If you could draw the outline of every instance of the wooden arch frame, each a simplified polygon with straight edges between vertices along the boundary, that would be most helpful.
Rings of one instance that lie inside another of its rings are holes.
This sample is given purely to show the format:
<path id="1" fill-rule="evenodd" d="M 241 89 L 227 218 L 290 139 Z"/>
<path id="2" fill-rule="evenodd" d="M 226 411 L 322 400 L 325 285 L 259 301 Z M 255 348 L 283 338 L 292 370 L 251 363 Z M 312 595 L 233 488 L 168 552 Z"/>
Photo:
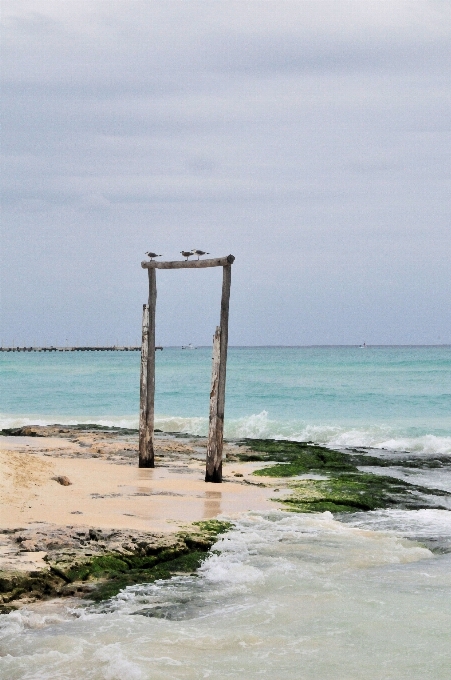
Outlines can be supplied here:
<path id="1" fill-rule="evenodd" d="M 141 362 L 140 394 L 139 447 L 139 468 L 155 468 L 154 445 L 154 419 L 155 373 L 155 318 L 157 293 L 156 282 L 156 269 L 169 269 L 223 267 L 223 278 L 220 317 L 220 324 L 216 329 L 213 341 L 213 361 L 210 400 L 209 429 L 207 451 L 205 482 L 222 483 L 222 461 L 226 373 L 229 307 L 231 280 L 231 266 L 236 258 L 232 254 L 222 258 L 190 261 L 146 261 L 141 263 L 142 268 L 148 270 L 149 288 L 148 304 L 143 307 Z"/>

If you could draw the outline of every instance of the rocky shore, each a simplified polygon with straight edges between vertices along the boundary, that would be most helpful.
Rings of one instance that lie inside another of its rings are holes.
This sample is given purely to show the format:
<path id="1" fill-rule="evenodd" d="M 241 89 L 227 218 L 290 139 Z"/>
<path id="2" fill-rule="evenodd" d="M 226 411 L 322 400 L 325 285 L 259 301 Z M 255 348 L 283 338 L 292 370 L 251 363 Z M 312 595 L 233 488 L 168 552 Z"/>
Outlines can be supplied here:
<path id="1" fill-rule="evenodd" d="M 237 454 L 245 450 L 234 443 L 225 444 L 224 483 L 220 485 L 204 484 L 206 438 L 156 433 L 156 468 L 141 470 L 137 467 L 138 446 L 137 431 L 93 426 L 62 427 L 56 426 L 33 426 L 3 430 L 0 437 L 0 604 L 4 611 L 43 598 L 75 596 L 97 600 L 109 597 L 127 585 L 194 571 L 203 559 L 219 533 L 230 525 L 215 518 L 223 513 L 230 515 L 244 511 L 272 509 L 272 486 L 251 476 L 259 464 L 255 462 L 239 462 Z"/>
<path id="2" fill-rule="evenodd" d="M 365 450 L 333 450 L 306 442 L 246 440 L 225 443 L 224 483 L 220 485 L 204 483 L 206 439 L 182 434 L 156 433 L 156 469 L 138 469 L 137 431 L 93 426 L 62 427 L 57 425 L 27 427 L 1 431 L 0 441 L 0 605 L 2 612 L 38 599 L 73 596 L 97 600 L 109 598 L 125 586 L 195 571 L 220 533 L 231 525 L 217 519 L 222 515 L 230 518 L 243 512 L 282 509 L 298 512 L 333 512 L 337 517 L 380 509 L 451 509 L 451 494 L 445 490 L 421 486 L 402 479 L 409 471 L 450 468 L 449 458 Z M 433 536 L 427 547 L 446 552 L 451 546 L 434 543 Z"/>
<path id="3" fill-rule="evenodd" d="M 150 582 L 159 578 L 168 578 L 179 573 L 192 572 L 197 568 L 216 539 L 217 535 L 229 527 L 229 523 L 210 520 L 195 524 L 188 530 L 171 534 L 163 534 L 125 530 L 107 530 L 99 528 L 76 526 L 61 526 L 44 523 L 31 525 L 26 528 L 0 531 L 0 546 L 3 558 L 3 567 L 0 573 L 0 612 L 5 613 L 19 604 L 23 605 L 38 599 L 66 596 L 87 597 L 91 600 L 98 601 L 114 595 L 123 587 L 139 582 Z"/>

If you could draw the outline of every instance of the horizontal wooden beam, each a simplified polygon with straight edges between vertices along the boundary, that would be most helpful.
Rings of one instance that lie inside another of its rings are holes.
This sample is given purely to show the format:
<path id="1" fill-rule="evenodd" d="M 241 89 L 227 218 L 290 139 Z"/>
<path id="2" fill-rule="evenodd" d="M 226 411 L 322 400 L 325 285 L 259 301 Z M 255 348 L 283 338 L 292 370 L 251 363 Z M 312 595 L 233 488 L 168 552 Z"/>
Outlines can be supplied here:
<path id="1" fill-rule="evenodd" d="M 201 268 L 223 266 L 227 266 L 233 264 L 235 258 L 233 255 L 229 255 L 221 258 L 199 260 L 163 261 L 159 261 L 153 260 L 140 262 L 143 269 L 171 269 L 194 268 Z"/>

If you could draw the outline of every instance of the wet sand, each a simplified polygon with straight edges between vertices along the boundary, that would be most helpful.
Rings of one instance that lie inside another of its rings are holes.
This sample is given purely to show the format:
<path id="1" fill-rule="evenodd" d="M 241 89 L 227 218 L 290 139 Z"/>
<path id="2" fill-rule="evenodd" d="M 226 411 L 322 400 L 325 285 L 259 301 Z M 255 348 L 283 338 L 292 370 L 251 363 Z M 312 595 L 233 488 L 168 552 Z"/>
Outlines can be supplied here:
<path id="1" fill-rule="evenodd" d="M 189 522 L 213 518 L 222 514 L 231 515 L 252 510 L 260 511 L 275 509 L 279 505 L 270 500 L 279 494 L 271 483 L 261 484 L 251 473 L 263 464 L 233 460 L 238 448 L 230 443 L 225 447 L 227 455 L 223 470 L 225 479 L 221 485 L 204 483 L 206 439 L 180 438 L 162 433 L 156 436 L 156 468 L 140 470 L 137 465 L 137 435 L 122 436 L 115 433 L 75 433 L 68 431 L 59 436 L 31 437 L 0 436 L 0 529 L 14 529 L 38 522 L 153 531 L 172 532 Z M 54 479 L 60 476 L 68 477 L 71 485 L 63 486 Z"/>

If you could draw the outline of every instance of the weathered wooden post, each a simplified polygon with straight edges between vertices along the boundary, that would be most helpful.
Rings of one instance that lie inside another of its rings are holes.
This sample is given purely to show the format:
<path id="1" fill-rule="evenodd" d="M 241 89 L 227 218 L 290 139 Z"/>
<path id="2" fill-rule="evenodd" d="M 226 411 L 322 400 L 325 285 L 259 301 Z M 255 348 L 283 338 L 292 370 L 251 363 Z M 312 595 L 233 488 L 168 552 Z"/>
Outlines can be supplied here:
<path id="1" fill-rule="evenodd" d="M 147 414 L 147 383 L 148 349 L 149 308 L 147 304 L 143 304 L 142 331 L 141 356 L 140 379 L 140 406 L 139 429 L 139 467 L 142 467 L 141 463 L 146 459 L 146 448 L 145 444 L 146 438 Z"/>
<path id="2" fill-rule="evenodd" d="M 143 321 L 141 367 L 140 412 L 139 453 L 139 468 L 154 468 L 154 405 L 155 383 L 155 318 L 157 291 L 156 286 L 156 274 L 155 269 L 148 269 L 149 285 L 149 295 L 147 309 L 145 305 L 143 313 Z"/>
<path id="3" fill-rule="evenodd" d="M 223 438 L 225 403 L 226 367 L 228 343 L 228 326 L 231 279 L 231 262 L 223 267 L 223 278 L 220 321 L 220 326 L 216 330 L 213 347 L 212 387 L 210 397 L 210 407 L 209 434 L 207 448 L 206 470 L 205 481 L 217 483 L 222 482 L 222 466 Z"/>
<path id="4" fill-rule="evenodd" d="M 231 277 L 231 266 L 236 258 L 232 255 L 221 258 L 190 261 L 186 260 L 165 262 L 152 260 L 141 263 L 142 268 L 148 269 L 149 283 L 149 297 L 148 306 L 144 305 L 143 316 L 141 363 L 139 447 L 139 467 L 154 467 L 154 404 L 155 382 L 155 315 L 157 291 L 156 286 L 156 269 L 204 268 L 222 266 L 223 272 L 220 324 L 215 333 L 212 378 L 212 387 L 210 397 L 210 417 L 205 482 L 222 482 L 222 460 L 225 396 L 227 350 L 228 344 L 228 324 Z"/>
<path id="5" fill-rule="evenodd" d="M 209 421 L 209 428 L 207 448 L 206 469 L 205 481 L 214 481 L 215 471 L 221 468 L 219 476 L 222 478 L 222 460 L 218 460 L 218 448 L 217 444 L 218 424 L 218 405 L 219 383 L 220 353 L 221 329 L 218 325 L 213 338 L 212 376 L 211 379 L 210 404 Z"/>

